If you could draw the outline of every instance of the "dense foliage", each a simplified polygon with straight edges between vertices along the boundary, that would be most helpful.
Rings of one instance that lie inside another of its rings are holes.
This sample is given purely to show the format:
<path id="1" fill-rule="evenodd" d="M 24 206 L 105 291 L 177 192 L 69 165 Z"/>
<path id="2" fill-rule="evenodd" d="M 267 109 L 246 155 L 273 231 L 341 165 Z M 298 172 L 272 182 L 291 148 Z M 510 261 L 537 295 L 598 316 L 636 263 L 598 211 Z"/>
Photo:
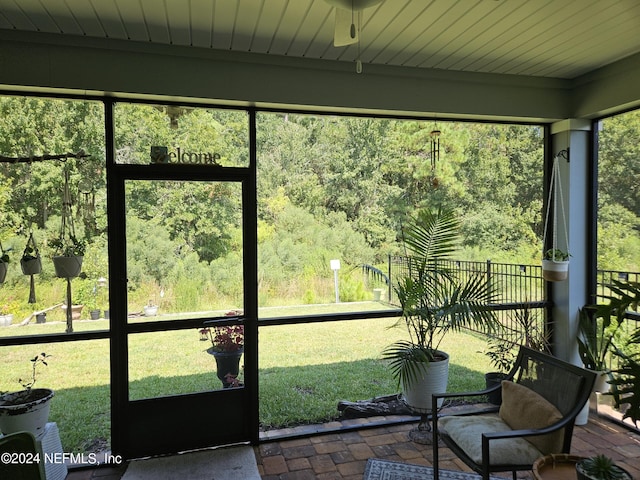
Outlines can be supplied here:
<path id="1" fill-rule="evenodd" d="M 357 267 L 365 263 L 383 268 L 388 254 L 402 253 L 400 230 L 418 211 L 440 205 L 455 210 L 462 221 L 464 259 L 535 263 L 539 257 L 541 242 L 543 131 L 540 126 L 441 122 L 269 113 L 261 112 L 257 118 L 258 215 L 260 298 L 261 305 L 325 301 L 331 298 L 330 258 L 340 258 L 345 267 L 340 272 L 346 300 L 359 300 L 367 294 Z M 44 257 L 50 256 L 49 241 L 60 228 L 62 168 L 69 168 L 77 231 L 88 242 L 83 279 L 77 280 L 78 301 L 90 302 L 96 279 L 107 275 L 106 194 L 104 111 L 101 103 L 34 98 L 0 97 L 0 155 L 17 157 L 82 151 L 90 156 L 57 161 L 0 164 L 0 239 L 16 263 L 32 230 Z M 208 302 L 190 307 L 235 307 L 241 295 L 242 199 L 239 185 L 223 182 L 129 181 L 126 185 L 127 244 L 130 302 L 139 307 L 166 291 L 166 307 L 176 310 L 186 308 L 184 294 Z M 247 113 L 239 110 L 194 109 L 120 103 L 115 108 L 115 151 L 117 163 L 149 163 L 149 148 L 158 144 L 189 151 L 219 153 L 222 166 L 248 166 L 249 150 Z M 639 262 L 637 181 L 640 114 L 634 112 L 605 120 L 600 136 L 600 187 L 599 259 L 601 268 L 636 268 Z M 430 130 L 441 129 L 439 160 L 433 170 L 430 155 Z M 24 281 L 15 270 L 6 281 L 20 288 Z M 46 293 L 48 281 L 52 281 L 50 270 L 41 275 Z"/>

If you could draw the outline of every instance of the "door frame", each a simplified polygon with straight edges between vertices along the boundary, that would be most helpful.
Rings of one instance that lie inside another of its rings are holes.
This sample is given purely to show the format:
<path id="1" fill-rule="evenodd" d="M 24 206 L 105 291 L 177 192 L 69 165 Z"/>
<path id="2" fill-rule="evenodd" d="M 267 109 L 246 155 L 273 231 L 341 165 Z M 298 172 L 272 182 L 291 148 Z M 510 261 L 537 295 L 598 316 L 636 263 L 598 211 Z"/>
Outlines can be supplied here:
<path id="1" fill-rule="evenodd" d="M 257 232 L 256 154 L 256 110 L 247 110 L 249 131 L 249 167 L 221 167 L 206 165 L 180 164 L 131 165 L 115 163 L 114 122 L 114 100 L 105 101 L 105 126 L 107 169 L 107 200 L 110 314 L 111 404 L 111 444 L 113 453 L 127 459 L 241 442 L 259 443 L 258 365 Z M 128 357 L 128 335 L 143 332 L 194 329 L 201 327 L 208 318 L 137 324 L 128 324 L 127 316 L 126 231 L 125 186 L 126 180 L 215 181 L 242 183 L 242 201 L 244 319 L 244 388 L 223 391 L 211 391 L 182 395 L 176 395 L 133 401 L 129 399 Z M 223 408 L 224 415 L 219 415 L 216 407 Z M 204 108 L 217 108 L 208 105 Z"/>

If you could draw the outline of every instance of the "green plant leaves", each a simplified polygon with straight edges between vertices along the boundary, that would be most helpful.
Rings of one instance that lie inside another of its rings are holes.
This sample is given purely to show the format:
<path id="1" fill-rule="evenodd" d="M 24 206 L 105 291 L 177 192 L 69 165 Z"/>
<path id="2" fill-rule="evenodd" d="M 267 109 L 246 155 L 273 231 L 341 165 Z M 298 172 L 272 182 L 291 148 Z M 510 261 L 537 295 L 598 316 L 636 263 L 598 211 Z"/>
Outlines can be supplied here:
<path id="1" fill-rule="evenodd" d="M 408 259 L 407 275 L 398 281 L 395 291 L 402 307 L 402 318 L 396 323 L 406 327 L 411 340 L 396 342 L 384 351 L 384 358 L 390 361 L 391 372 L 403 386 L 413 384 L 418 378 L 420 363 L 432 361 L 441 341 L 449 331 L 458 331 L 464 327 L 471 327 L 490 333 L 499 327 L 490 306 L 495 297 L 493 286 L 482 273 L 456 272 L 443 262 L 455 249 L 459 239 L 459 222 L 453 210 L 441 209 L 434 212 L 421 212 L 416 220 L 405 228 L 405 242 L 417 256 Z"/>

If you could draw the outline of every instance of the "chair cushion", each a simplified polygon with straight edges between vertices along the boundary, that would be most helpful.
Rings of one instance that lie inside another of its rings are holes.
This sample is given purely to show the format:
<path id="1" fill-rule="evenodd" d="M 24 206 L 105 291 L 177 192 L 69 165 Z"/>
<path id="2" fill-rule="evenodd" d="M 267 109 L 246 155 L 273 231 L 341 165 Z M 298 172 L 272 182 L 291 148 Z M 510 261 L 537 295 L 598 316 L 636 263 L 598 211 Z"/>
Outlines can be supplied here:
<path id="1" fill-rule="evenodd" d="M 439 429 L 446 433 L 476 464 L 482 464 L 482 433 L 511 431 L 511 428 L 497 415 L 471 415 L 469 416 L 444 416 L 438 420 Z M 510 465 L 531 464 L 543 454 L 529 442 L 520 437 L 513 439 L 502 439 L 490 441 L 490 465 Z"/>
<path id="2" fill-rule="evenodd" d="M 503 420 L 512 430 L 544 428 L 562 419 L 562 415 L 556 407 L 536 392 L 522 385 L 509 381 L 502 381 L 502 404 L 498 413 Z M 550 434 L 525 438 L 545 455 L 551 453 L 561 453 L 564 439 L 564 428 Z"/>

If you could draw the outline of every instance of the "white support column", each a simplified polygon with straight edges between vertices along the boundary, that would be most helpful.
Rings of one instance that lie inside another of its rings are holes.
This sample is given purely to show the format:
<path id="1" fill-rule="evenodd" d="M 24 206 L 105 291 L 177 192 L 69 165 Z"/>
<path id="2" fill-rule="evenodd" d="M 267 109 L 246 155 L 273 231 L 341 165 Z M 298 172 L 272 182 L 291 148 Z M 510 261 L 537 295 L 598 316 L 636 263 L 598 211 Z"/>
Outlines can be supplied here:
<path id="1" fill-rule="evenodd" d="M 589 149 L 591 122 L 585 119 L 569 119 L 553 124 L 551 128 L 552 142 L 552 155 L 556 155 L 563 150 L 568 150 L 568 160 L 560 158 L 560 171 L 566 220 L 567 224 L 570 259 L 568 280 L 560 282 L 554 282 L 552 287 L 553 291 L 554 306 L 552 313 L 554 336 L 554 352 L 557 357 L 577 365 L 582 365 L 579 355 L 576 341 L 578 316 L 579 309 L 587 303 L 588 240 L 587 229 L 590 219 L 588 214 L 589 200 Z M 564 227 L 558 224 L 558 245 L 565 245 L 565 237 Z"/>
<path id="2" fill-rule="evenodd" d="M 561 158 L 559 165 L 569 242 L 565 242 L 565 232 L 563 226 L 558 225 L 558 245 L 568 245 L 570 256 L 568 280 L 552 283 L 554 306 L 552 310 L 552 316 L 554 336 L 554 352 L 557 357 L 582 367 L 576 339 L 578 331 L 578 310 L 587 303 L 588 256 L 589 188 L 589 149 L 591 122 L 585 119 L 569 119 L 553 124 L 551 128 L 552 142 L 552 156 L 556 155 L 563 150 L 568 150 L 568 160 Z M 582 425 L 587 424 L 590 406 L 588 401 L 576 419 L 576 424 Z"/>

